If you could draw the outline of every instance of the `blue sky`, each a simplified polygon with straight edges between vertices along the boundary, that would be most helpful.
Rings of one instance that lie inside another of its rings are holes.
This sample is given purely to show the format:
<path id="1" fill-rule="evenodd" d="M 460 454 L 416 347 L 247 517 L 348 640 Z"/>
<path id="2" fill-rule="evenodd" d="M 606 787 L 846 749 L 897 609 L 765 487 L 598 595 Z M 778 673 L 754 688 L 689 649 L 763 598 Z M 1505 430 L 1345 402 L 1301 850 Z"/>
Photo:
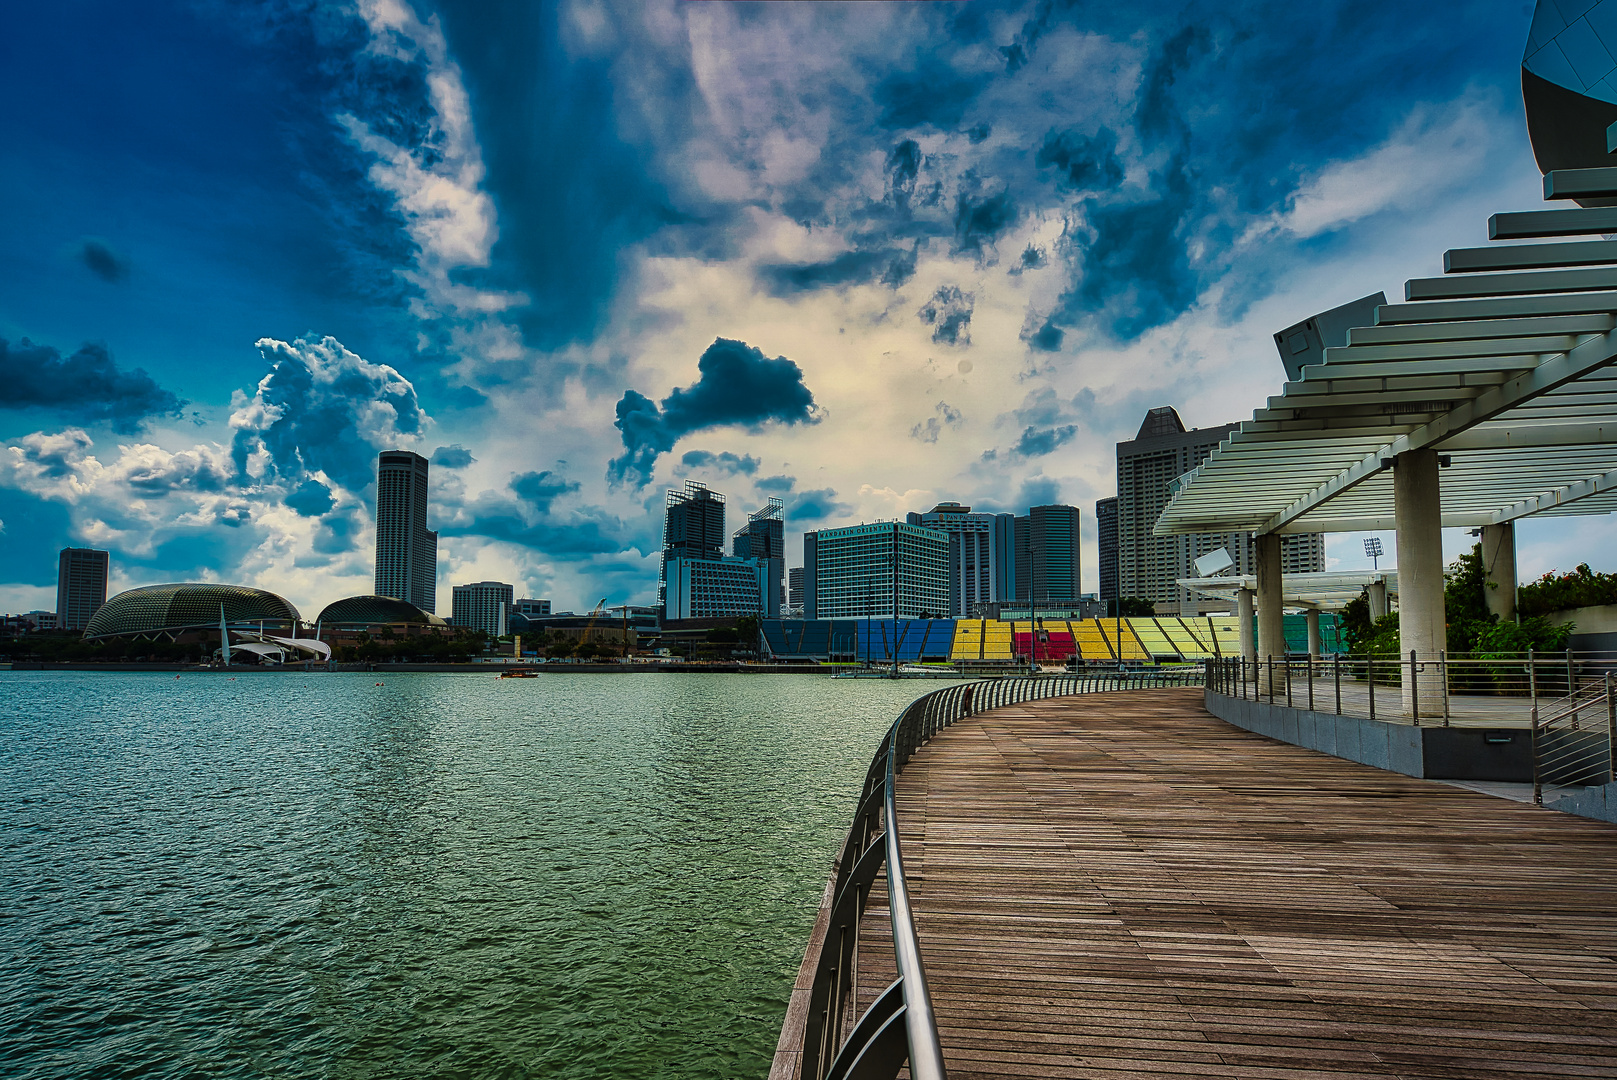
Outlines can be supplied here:
<path id="1" fill-rule="evenodd" d="M 444 609 L 450 583 L 495 578 L 565 607 L 653 598 L 661 492 L 690 476 L 728 494 L 735 521 L 773 494 L 786 500 L 790 532 L 923 510 L 944 498 L 999 510 L 1058 500 L 1085 507 L 1113 491 L 1113 445 L 1161 403 L 1202 427 L 1245 418 L 1283 378 L 1269 335 L 1314 312 L 1437 270 L 1444 248 L 1483 241 L 1489 213 L 1534 206 L 1538 182 L 1523 128 L 1517 76 L 1531 5 L 1518 3 L 1246 5 L 561 3 L 66 3 L 10 10 L 0 42 L 0 199 L 0 605 L 51 607 L 56 549 L 82 543 L 112 550 L 115 587 L 188 579 L 230 580 L 278 590 L 311 615 L 332 598 L 370 590 L 374 453 L 398 445 L 432 455 Z M 1524 573 L 1611 558 L 1607 521 L 1521 528 Z M 1328 547 L 1340 566 L 1359 565 L 1357 536 Z"/>

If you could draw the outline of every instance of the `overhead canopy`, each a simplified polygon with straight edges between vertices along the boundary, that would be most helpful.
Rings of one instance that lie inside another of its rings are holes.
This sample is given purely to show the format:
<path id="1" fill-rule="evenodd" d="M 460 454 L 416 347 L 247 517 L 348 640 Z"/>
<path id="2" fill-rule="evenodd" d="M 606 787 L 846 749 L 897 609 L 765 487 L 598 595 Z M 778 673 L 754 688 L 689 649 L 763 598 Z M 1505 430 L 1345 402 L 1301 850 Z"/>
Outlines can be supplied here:
<path id="1" fill-rule="evenodd" d="M 1407 303 L 1379 306 L 1373 326 L 1350 329 L 1347 347 L 1324 350 L 1325 363 L 1306 367 L 1201 465 L 1176 481 L 1177 491 L 1154 527 L 1158 535 L 1244 530 L 1290 533 L 1394 528 L 1391 465 L 1400 452 L 1432 448 L 1448 466 L 1440 474 L 1442 525 L 1480 527 L 1530 516 L 1605 514 L 1617 504 L 1617 240 L 1573 241 L 1449 250 L 1444 277 L 1408 281 Z M 1488 222 L 1493 240 L 1617 233 L 1617 207 L 1497 214 Z M 1546 175 L 1546 198 L 1617 196 L 1617 168 Z"/>
<path id="2" fill-rule="evenodd" d="M 1282 605 L 1287 606 L 1335 611 L 1359 597 L 1370 584 L 1378 581 L 1386 583 L 1389 599 L 1397 598 L 1397 571 L 1346 571 L 1305 574 L 1287 574 L 1282 576 Z M 1178 585 L 1200 595 L 1234 602 L 1238 590 L 1257 590 L 1257 581 L 1255 575 L 1234 575 L 1230 576 L 1178 579 Z"/>

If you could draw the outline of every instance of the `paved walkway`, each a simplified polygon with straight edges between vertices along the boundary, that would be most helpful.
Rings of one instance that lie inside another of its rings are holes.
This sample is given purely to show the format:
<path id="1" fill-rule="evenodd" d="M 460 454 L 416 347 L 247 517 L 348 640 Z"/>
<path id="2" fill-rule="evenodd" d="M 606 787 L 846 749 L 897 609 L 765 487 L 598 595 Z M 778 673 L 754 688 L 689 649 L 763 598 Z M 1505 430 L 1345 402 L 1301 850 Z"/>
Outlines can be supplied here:
<path id="1" fill-rule="evenodd" d="M 1235 729 L 1204 712 L 1197 689 L 1066 697 L 995 710 L 949 728 L 916 754 L 899 779 L 899 816 L 922 944 L 952 1080 L 980 1077 L 1226 1077 L 1277 1078 L 1617 1076 L 1617 827 L 1327 757 Z M 885 910 L 875 906 L 866 916 L 873 939 L 884 929 Z M 871 982 L 891 976 L 872 963 Z"/>

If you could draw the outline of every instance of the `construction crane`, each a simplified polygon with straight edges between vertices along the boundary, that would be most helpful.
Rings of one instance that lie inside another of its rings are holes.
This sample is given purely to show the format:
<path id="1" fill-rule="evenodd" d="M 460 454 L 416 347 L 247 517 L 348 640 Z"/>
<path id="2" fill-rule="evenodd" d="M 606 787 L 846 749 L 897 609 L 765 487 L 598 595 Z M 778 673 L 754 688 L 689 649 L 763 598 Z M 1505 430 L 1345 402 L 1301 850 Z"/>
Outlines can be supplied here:
<path id="1" fill-rule="evenodd" d="M 591 641 L 595 623 L 606 611 L 605 602 L 606 598 L 602 597 L 590 614 L 590 619 L 583 631 L 580 638 L 580 644 Z"/>

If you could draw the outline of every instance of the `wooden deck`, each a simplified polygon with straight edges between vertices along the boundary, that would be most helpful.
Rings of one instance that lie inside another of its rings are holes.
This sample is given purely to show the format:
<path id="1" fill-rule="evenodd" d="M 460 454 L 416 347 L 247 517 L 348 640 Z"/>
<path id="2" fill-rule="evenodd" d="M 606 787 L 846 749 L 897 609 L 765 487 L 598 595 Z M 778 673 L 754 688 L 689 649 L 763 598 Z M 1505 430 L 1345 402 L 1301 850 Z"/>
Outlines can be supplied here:
<path id="1" fill-rule="evenodd" d="M 921 941 L 951 1077 L 1278 1078 L 1617 1076 L 1617 828 L 1328 757 L 1235 729 L 1203 711 L 1197 689 L 1066 697 L 1000 709 L 951 727 L 915 755 L 899 779 L 899 817 Z M 866 914 L 871 944 L 886 928 L 884 907 Z M 868 982 L 891 977 L 872 956 Z"/>

